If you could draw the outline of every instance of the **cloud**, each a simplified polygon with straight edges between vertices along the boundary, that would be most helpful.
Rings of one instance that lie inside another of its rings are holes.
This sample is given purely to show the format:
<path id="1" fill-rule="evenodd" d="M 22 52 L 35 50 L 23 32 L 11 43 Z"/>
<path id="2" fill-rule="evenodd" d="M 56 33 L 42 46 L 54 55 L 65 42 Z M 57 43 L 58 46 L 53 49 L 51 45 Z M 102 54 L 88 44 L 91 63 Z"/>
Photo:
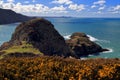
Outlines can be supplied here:
<path id="1" fill-rule="evenodd" d="M 63 5 L 59 6 L 58 7 L 56 6 L 50 9 L 51 12 L 62 13 L 67 13 L 65 6 L 64 8 Z"/>
<path id="2" fill-rule="evenodd" d="M 76 4 L 70 4 L 68 8 L 72 10 L 81 11 L 85 9 L 85 5 L 83 4 L 78 5 Z"/>
<path id="3" fill-rule="evenodd" d="M 81 11 L 85 9 L 85 5 L 83 4 L 77 4 L 72 2 L 74 1 L 70 0 L 54 0 L 50 3 L 61 4 L 66 4 L 68 9 L 74 10 L 77 11 Z"/>
<path id="4" fill-rule="evenodd" d="M 21 13 L 27 15 L 33 15 L 31 16 L 36 15 L 34 16 L 39 15 L 39 16 L 42 15 L 48 15 L 46 16 L 51 15 L 53 16 L 62 15 L 60 16 L 64 15 L 62 16 L 66 15 L 70 15 L 75 16 L 74 13 L 83 14 L 81 13 L 84 12 L 85 14 L 85 12 L 90 13 L 95 13 L 99 15 L 101 15 L 102 13 L 102 15 L 106 13 L 106 14 L 108 13 L 113 15 L 116 14 L 118 14 L 119 16 L 120 12 L 120 3 L 119 5 L 111 6 L 113 5 L 109 6 L 108 6 L 104 3 L 106 3 L 106 0 L 96 0 L 95 3 L 94 1 L 92 5 L 88 5 L 72 2 L 75 0 L 50 0 L 52 1 L 53 5 L 51 6 L 43 4 L 37 3 L 35 2 L 38 0 L 31 0 L 31 3 L 30 0 L 24 0 L 24 2 L 19 3 L 21 2 L 16 3 L 15 0 L 9 0 L 3 1 L 5 0 L 0 0 L 0 8 L 9 9 L 10 9 L 17 12 L 17 13 Z M 51 2 L 47 2 L 50 3 L 51 3 Z M 81 10 L 85 10 L 83 11 Z M 79 11 L 81 11 L 83 12 L 81 12 Z"/>
<path id="5" fill-rule="evenodd" d="M 15 8 L 11 9 L 19 13 L 26 12 L 30 12 L 34 11 L 34 7 L 36 6 L 32 5 L 22 5 L 21 3 L 17 3 L 17 5 L 16 3 L 14 7 Z"/>
<path id="6" fill-rule="evenodd" d="M 4 4 L 3 3 L 3 2 L 4 1 L 0 0 L 0 5 Z"/>
<path id="7" fill-rule="evenodd" d="M 50 9 L 53 10 L 58 11 L 62 11 L 66 10 L 65 6 L 64 8 L 62 4 L 61 6 L 57 7 L 56 6 Z"/>
<path id="8" fill-rule="evenodd" d="M 95 8 L 97 14 L 99 14 L 103 13 L 102 9 L 103 11 L 106 7 L 105 3 L 107 2 L 104 0 L 99 0 L 95 2 L 93 2 L 93 5 L 91 7 L 92 9 Z"/>
<path id="9" fill-rule="evenodd" d="M 5 3 L 4 5 L 4 2 L 1 6 L 3 7 L 1 8 L 8 9 L 13 9 L 15 5 L 16 4 L 10 3 Z"/>
<path id="10" fill-rule="evenodd" d="M 118 5 L 110 7 L 108 11 L 111 13 L 116 14 L 120 14 L 120 5 Z"/>
<path id="11" fill-rule="evenodd" d="M 25 12 L 30 12 L 43 13 L 49 11 L 49 8 L 46 6 L 42 4 L 36 4 L 34 5 L 30 4 L 28 5 L 23 5 L 20 7 L 16 7 L 24 10 L 22 11 Z"/>
<path id="12" fill-rule="evenodd" d="M 25 14 L 29 13 L 28 14 L 32 13 L 39 14 L 44 14 L 49 13 L 47 14 L 52 13 L 67 13 L 66 9 L 67 8 L 62 5 L 60 6 L 55 6 L 51 8 L 42 4 L 24 4 L 20 3 L 20 2 L 15 4 L 15 3 L 10 2 L 8 3 L 9 2 L 0 4 L 0 7 L 4 9 L 10 9 L 18 13 L 27 13 Z"/>
<path id="13" fill-rule="evenodd" d="M 118 6 L 113 7 L 113 10 L 120 10 L 120 5 L 116 5 Z"/>
<path id="14" fill-rule="evenodd" d="M 0 7 L 1 5 L 3 9 L 10 9 L 14 11 L 19 13 L 28 12 L 32 12 L 41 13 L 42 12 L 43 13 L 50 10 L 49 9 L 47 6 L 46 6 L 42 4 L 29 4 L 15 3 L 17 4 L 13 3 L 9 2 L 10 3 L 4 3 L 0 5 Z"/>
<path id="15" fill-rule="evenodd" d="M 71 4 L 74 3 L 70 0 L 56 0 L 52 1 L 52 3 L 59 4 L 68 4 L 66 5 Z"/>
<path id="16" fill-rule="evenodd" d="M 105 6 L 101 6 L 101 8 L 100 6 L 98 10 L 104 10 L 105 8 Z"/>
<path id="17" fill-rule="evenodd" d="M 92 5 L 91 8 L 96 8 L 97 6 L 96 5 Z"/>
<path id="18" fill-rule="evenodd" d="M 93 3 L 95 5 L 103 5 L 107 2 L 104 0 L 100 0 Z"/>

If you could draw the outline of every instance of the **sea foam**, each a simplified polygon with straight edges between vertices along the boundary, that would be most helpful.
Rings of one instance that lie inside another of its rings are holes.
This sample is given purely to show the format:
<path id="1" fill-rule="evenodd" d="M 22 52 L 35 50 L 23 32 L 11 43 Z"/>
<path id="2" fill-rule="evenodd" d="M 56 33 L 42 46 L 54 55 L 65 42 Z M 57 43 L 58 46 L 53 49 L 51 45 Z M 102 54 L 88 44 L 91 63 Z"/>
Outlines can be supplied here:
<path id="1" fill-rule="evenodd" d="M 90 35 L 86 35 L 89 37 L 89 40 L 95 42 L 96 41 L 106 43 L 110 43 L 110 41 L 106 40 L 104 40 L 98 39 Z"/>
<path id="2" fill-rule="evenodd" d="M 65 37 L 63 38 L 67 40 L 68 38 L 69 40 L 71 35 L 67 35 L 62 37 Z"/>
<path id="3" fill-rule="evenodd" d="M 98 41 L 98 39 L 90 35 L 86 35 L 88 36 L 90 41 Z"/>
<path id="4" fill-rule="evenodd" d="M 106 43 L 110 43 L 110 41 L 106 40 L 104 40 L 98 39 L 90 35 L 87 35 L 88 38 L 89 36 L 89 40 L 94 42 L 98 41 L 99 42 Z M 66 35 L 62 37 L 65 37 L 63 38 L 67 40 L 68 38 L 69 40 L 71 35 Z"/>
<path id="5" fill-rule="evenodd" d="M 86 35 L 89 37 L 90 41 L 100 41 L 98 39 L 90 35 Z M 72 35 L 67 35 L 63 36 L 65 39 L 70 39 L 70 36 Z"/>

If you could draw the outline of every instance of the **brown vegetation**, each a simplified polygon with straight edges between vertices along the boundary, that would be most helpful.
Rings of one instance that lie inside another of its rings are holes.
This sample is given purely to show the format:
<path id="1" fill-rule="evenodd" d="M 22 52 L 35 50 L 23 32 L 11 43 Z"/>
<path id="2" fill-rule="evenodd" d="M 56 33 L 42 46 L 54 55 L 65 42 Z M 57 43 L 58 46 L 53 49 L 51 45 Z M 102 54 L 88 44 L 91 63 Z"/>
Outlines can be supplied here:
<path id="1" fill-rule="evenodd" d="M 4 59 L 0 60 L 0 80 L 119 80 L 120 78 L 120 60 L 118 59 L 95 59 L 81 60 L 66 58 L 66 59 L 59 57 L 52 57 L 43 56 L 39 57 L 30 57 L 12 58 Z"/>

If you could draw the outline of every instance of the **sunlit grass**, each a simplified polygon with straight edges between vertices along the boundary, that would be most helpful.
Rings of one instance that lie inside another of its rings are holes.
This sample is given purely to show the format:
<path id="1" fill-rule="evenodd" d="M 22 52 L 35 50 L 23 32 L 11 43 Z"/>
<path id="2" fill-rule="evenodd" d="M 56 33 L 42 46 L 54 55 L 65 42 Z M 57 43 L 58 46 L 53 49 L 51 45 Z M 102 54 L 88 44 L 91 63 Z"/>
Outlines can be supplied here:
<path id="1" fill-rule="evenodd" d="M 34 48 L 32 44 L 26 43 L 24 40 L 21 45 L 17 46 L 13 46 L 5 50 L 0 51 L 5 53 L 1 56 L 0 57 L 1 59 L 2 57 L 2 56 L 12 53 L 29 53 L 38 54 L 42 54 L 38 49 Z"/>

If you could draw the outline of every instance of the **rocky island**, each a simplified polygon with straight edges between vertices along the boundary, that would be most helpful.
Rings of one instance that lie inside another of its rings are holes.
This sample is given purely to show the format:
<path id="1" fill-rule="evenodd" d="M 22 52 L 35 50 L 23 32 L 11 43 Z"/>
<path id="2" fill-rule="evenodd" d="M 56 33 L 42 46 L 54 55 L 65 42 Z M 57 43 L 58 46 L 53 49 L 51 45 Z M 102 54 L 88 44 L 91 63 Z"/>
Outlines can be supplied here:
<path id="1" fill-rule="evenodd" d="M 88 37 L 83 33 L 75 33 L 72 35 L 70 40 L 66 40 L 66 42 L 63 37 L 59 34 L 57 30 L 55 30 L 54 25 L 49 21 L 42 18 L 37 18 L 29 21 L 24 22 L 19 25 L 18 26 L 15 30 L 15 31 L 12 36 L 10 41 L 3 43 L 3 44 L 0 48 L 1 51 L 0 52 L 2 57 L 7 56 L 17 56 L 15 57 L 24 56 L 41 55 L 53 56 L 70 57 L 80 58 L 81 56 L 86 55 L 92 54 L 104 51 L 107 49 L 102 49 L 102 47 L 95 43 L 90 41 Z"/>
<path id="2" fill-rule="evenodd" d="M 94 42 L 90 41 L 89 37 L 84 33 L 76 32 L 77 33 L 73 33 L 70 37 L 70 39 L 66 40 L 67 45 L 69 46 L 73 53 L 74 53 L 78 56 L 80 57 L 81 56 L 86 56 L 90 54 L 96 54 L 100 52 L 109 51 L 108 49 L 104 49 L 99 45 Z"/>

